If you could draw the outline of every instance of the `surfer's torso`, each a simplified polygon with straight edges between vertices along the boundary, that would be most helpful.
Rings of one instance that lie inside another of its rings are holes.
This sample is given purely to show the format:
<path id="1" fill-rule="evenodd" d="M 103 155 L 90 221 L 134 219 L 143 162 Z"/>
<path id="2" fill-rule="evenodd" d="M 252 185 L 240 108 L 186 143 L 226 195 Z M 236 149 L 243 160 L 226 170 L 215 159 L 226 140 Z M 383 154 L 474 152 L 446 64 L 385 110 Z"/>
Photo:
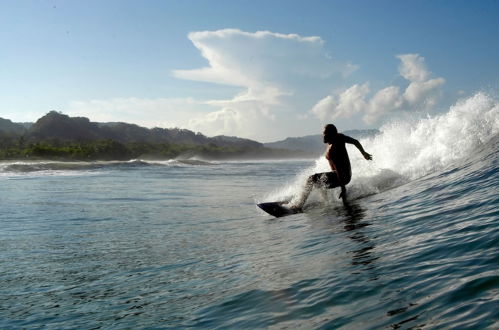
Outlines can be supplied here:
<path id="1" fill-rule="evenodd" d="M 325 157 L 328 160 L 332 170 L 337 172 L 339 178 L 342 184 L 344 185 L 350 182 L 352 173 L 351 172 L 351 167 L 349 158 L 345 143 L 353 143 L 349 140 L 354 140 L 349 137 L 342 134 L 337 134 L 331 142 L 327 148 Z"/>

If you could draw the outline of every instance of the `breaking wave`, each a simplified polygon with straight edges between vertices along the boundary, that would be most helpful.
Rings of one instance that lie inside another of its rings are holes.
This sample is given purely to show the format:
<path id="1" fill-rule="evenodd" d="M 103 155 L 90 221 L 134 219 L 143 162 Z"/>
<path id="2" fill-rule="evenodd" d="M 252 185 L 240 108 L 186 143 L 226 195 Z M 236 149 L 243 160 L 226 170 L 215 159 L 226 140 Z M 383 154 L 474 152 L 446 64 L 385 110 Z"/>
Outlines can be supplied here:
<path id="1" fill-rule="evenodd" d="M 123 161 L 96 161 L 90 162 L 78 161 L 74 162 L 68 161 L 12 161 L 0 162 L 0 174 L 6 175 L 13 174 L 19 174 L 37 172 L 41 172 L 49 174 L 58 174 L 62 173 L 100 170 L 122 168 L 132 168 L 152 166 L 165 166 L 174 167 L 197 166 L 215 165 L 215 163 L 205 161 L 189 159 L 180 159 L 160 161 L 154 161 L 135 159 L 137 160 Z"/>
<path id="2" fill-rule="evenodd" d="M 426 118 L 415 121 L 402 121 L 392 122 L 380 128 L 380 133 L 373 138 L 361 140 L 365 150 L 373 155 L 373 161 L 369 162 L 364 160 L 354 146 L 347 145 L 352 165 L 353 178 L 348 188 L 350 198 L 358 198 L 381 192 L 436 172 L 444 170 L 475 153 L 499 133 L 499 103 L 487 94 L 480 92 L 469 98 L 462 100 L 451 106 L 447 113 Z M 271 193 L 266 199 L 273 200 L 289 199 L 289 196 L 297 196 L 301 190 L 306 178 L 313 173 L 330 171 L 329 166 L 324 157 L 320 157 L 314 164 L 297 175 L 293 182 Z"/>

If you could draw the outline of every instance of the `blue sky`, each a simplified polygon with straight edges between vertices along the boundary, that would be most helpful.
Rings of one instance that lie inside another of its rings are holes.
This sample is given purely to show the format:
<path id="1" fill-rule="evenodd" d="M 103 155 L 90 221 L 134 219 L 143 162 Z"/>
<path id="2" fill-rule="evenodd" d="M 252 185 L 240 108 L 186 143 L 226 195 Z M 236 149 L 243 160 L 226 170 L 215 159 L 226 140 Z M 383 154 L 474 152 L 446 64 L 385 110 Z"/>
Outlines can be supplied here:
<path id="1" fill-rule="evenodd" d="M 34 121 L 52 109 L 74 116 L 85 116 L 94 121 L 124 121 L 150 127 L 180 127 L 198 131 L 210 136 L 221 134 L 241 136 L 263 141 L 319 133 L 324 123 L 333 122 L 342 130 L 379 127 L 390 120 L 436 114 L 446 111 L 450 105 L 479 91 L 485 91 L 495 96 L 499 87 L 499 1 L 249 1 L 46 1 L 1 0 L 0 8 L 0 117 L 18 121 Z"/>

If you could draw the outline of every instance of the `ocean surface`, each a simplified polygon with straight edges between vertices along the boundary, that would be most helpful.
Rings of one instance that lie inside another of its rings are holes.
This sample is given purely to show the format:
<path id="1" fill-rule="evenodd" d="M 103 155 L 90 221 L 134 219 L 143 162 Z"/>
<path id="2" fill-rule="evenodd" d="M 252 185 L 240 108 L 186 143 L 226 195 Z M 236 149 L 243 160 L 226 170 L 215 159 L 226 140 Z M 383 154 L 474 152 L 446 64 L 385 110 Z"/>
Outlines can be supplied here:
<path id="1" fill-rule="evenodd" d="M 270 328 L 378 329 L 439 328 L 499 329 L 499 106 L 485 94 L 478 94 L 459 103 L 440 116 L 396 122 L 384 126 L 376 137 L 360 141 L 375 160 L 365 161 L 355 147 L 349 148 L 354 178 L 348 187 L 349 203 L 344 206 L 337 198 L 339 191 L 331 190 L 326 202 L 314 191 L 304 213 L 280 218 L 270 217 L 256 207 L 255 203 L 297 197 L 307 175 L 328 169 L 324 158 L 310 160 L 213 162 L 196 159 L 163 161 L 97 162 L 16 161 L 0 162 L 0 328 L 80 329 L 163 328 Z"/>

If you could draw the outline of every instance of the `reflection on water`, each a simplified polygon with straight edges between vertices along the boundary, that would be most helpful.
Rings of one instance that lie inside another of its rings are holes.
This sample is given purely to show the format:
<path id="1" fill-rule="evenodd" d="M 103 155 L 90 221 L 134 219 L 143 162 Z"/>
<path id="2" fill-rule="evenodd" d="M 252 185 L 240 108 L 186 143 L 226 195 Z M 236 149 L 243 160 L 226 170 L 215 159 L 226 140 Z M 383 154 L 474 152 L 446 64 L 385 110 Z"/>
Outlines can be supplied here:
<path id="1" fill-rule="evenodd" d="M 355 249 L 351 251 L 352 257 L 351 265 L 354 266 L 354 270 L 351 274 L 359 274 L 360 272 L 364 272 L 368 273 L 369 277 L 368 279 L 373 281 L 378 279 L 375 262 L 378 258 L 375 254 L 375 244 L 363 229 L 371 225 L 371 223 L 365 220 L 366 211 L 358 204 L 354 202 L 349 202 L 338 208 L 338 214 L 343 223 L 343 227 L 348 238 L 357 243 Z"/>
<path id="2" fill-rule="evenodd" d="M 371 289 L 377 287 L 385 287 L 387 278 L 383 278 L 383 271 L 378 269 L 377 260 L 381 259 L 376 252 L 376 246 L 375 242 L 378 237 L 370 237 L 375 234 L 367 228 L 373 224 L 366 219 L 367 211 L 358 203 L 354 202 L 350 202 L 335 208 L 335 214 L 343 226 L 344 233 L 351 242 L 355 243 L 347 252 L 351 257 L 351 266 L 350 273 L 355 276 L 359 276 L 357 280 L 362 281 L 371 282 Z M 420 313 L 411 313 L 411 309 L 418 305 L 401 298 L 400 291 L 397 290 L 392 298 L 390 293 L 378 307 L 381 318 L 386 317 L 389 321 L 386 325 L 393 329 L 397 329 L 407 325 L 407 323 L 415 321 L 420 317 Z M 398 299 L 405 307 L 387 309 L 384 305 L 388 302 L 395 303 Z M 330 322 L 328 326 L 336 326 L 336 322 Z M 376 280 L 379 284 L 373 284 Z M 390 321 L 391 320 L 398 320 L 396 322 Z M 423 323 L 418 326 L 424 326 Z"/>

